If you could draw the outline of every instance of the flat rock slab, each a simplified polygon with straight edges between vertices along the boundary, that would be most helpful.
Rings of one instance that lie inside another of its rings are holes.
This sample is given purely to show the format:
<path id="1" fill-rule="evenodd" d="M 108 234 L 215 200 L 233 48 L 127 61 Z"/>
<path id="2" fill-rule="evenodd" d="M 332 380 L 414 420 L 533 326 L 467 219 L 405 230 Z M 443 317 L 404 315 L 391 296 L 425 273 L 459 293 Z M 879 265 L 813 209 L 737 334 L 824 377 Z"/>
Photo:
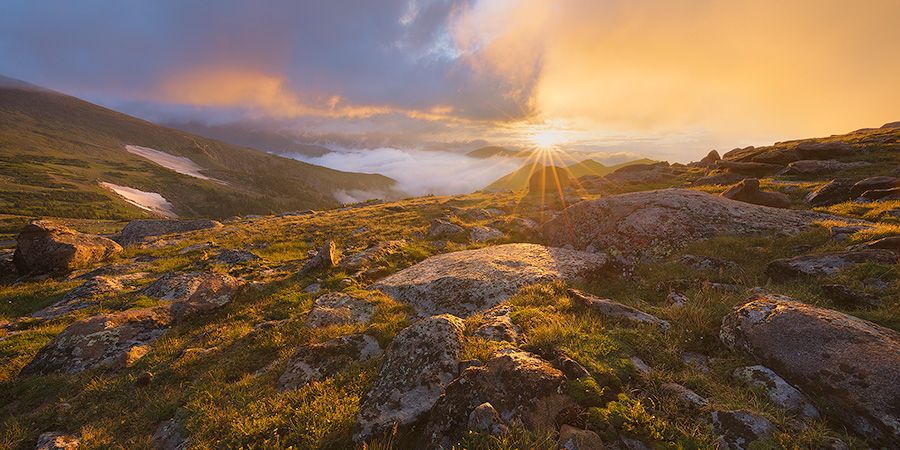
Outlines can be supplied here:
<path id="1" fill-rule="evenodd" d="M 66 293 L 59 301 L 48 307 L 34 313 L 31 317 L 47 319 L 52 319 L 61 317 L 75 311 L 87 308 L 97 303 L 90 301 L 93 297 L 119 292 L 125 289 L 122 284 L 113 278 L 99 276 L 90 279 Z"/>
<path id="2" fill-rule="evenodd" d="M 161 236 L 171 234 L 180 233 L 184 233 L 206 229 L 213 229 L 222 228 L 222 224 L 213 220 L 185 220 L 163 219 L 140 219 L 138 220 L 133 220 L 125 226 L 117 240 L 121 245 L 126 246 L 140 243 L 149 237 Z"/>
<path id="3" fill-rule="evenodd" d="M 338 265 L 339 269 L 344 270 L 348 273 L 352 273 L 367 269 L 373 264 L 396 252 L 408 244 L 407 240 L 393 240 L 391 241 L 384 241 L 374 245 L 361 252 L 342 258 Z"/>
<path id="4" fill-rule="evenodd" d="M 692 242 L 722 235 L 795 234 L 814 225 L 817 221 L 832 220 L 847 222 L 861 222 L 815 212 L 779 209 L 745 203 L 697 191 L 682 189 L 666 189 L 625 194 L 581 202 L 568 208 L 560 216 L 544 224 L 544 234 L 551 246 L 572 246 L 576 249 L 584 249 L 590 246 L 601 251 L 614 250 L 630 256 L 646 256 L 656 258 Z"/>
<path id="5" fill-rule="evenodd" d="M 446 313 L 466 317 L 477 311 L 486 310 L 515 295 L 523 286 L 557 280 L 570 281 L 601 272 L 607 265 L 608 259 L 606 255 L 543 246 L 535 244 L 507 244 L 434 256 L 377 282 L 370 288 L 378 290 L 398 301 L 410 304 L 421 317 Z"/>
<path id="6" fill-rule="evenodd" d="M 368 323 L 375 311 L 375 305 L 358 295 L 342 293 L 329 293 L 317 298 L 306 320 L 306 325 L 311 328 L 318 328 L 337 325 L 345 325 L 357 323 Z"/>
<path id="7" fill-rule="evenodd" d="M 353 363 L 381 357 L 383 353 L 376 339 L 368 335 L 361 334 L 339 337 L 323 343 L 300 346 L 289 359 L 286 370 L 278 382 L 278 389 L 282 392 L 303 387 L 311 381 L 335 375 Z"/>
<path id="8" fill-rule="evenodd" d="M 122 246 L 104 237 L 77 232 L 64 226 L 47 221 L 39 220 L 24 226 L 17 238 L 17 245 L 13 258 L 13 263 L 18 273 L 22 275 L 32 274 L 42 274 L 63 271 L 69 271 L 95 263 L 122 251 Z"/>
<path id="9" fill-rule="evenodd" d="M 443 393 L 446 386 L 457 377 L 459 370 L 458 360 L 462 349 L 464 323 L 460 318 L 450 315 L 440 315 L 421 320 L 401 331 L 394 339 L 386 351 L 385 356 L 374 383 L 361 406 L 353 430 L 353 440 L 365 441 L 388 430 L 395 424 L 402 426 L 416 422 L 431 410 L 435 402 Z"/>
<path id="10" fill-rule="evenodd" d="M 748 302 L 733 309 L 723 321 L 720 337 L 727 347 L 748 354 L 809 396 L 816 398 L 826 405 L 842 420 L 870 443 L 891 448 L 900 448 L 900 333 L 844 313 L 808 305 L 780 295 L 763 295 L 750 298 Z"/>
<path id="11" fill-rule="evenodd" d="M 777 281 L 806 277 L 831 276 L 840 273 L 843 269 L 865 263 L 872 263 L 889 265 L 898 264 L 898 255 L 890 250 L 872 249 L 868 250 L 830 252 L 782 259 L 773 261 L 766 267 L 765 274 Z"/>

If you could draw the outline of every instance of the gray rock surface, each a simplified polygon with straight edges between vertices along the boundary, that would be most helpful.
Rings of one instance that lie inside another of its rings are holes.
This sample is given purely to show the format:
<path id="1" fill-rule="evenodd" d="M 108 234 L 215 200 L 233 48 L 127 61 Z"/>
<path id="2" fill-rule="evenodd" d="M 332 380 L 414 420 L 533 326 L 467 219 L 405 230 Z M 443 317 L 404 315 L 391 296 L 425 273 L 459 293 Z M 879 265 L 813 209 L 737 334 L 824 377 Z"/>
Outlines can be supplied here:
<path id="1" fill-rule="evenodd" d="M 778 175 L 826 175 L 835 173 L 839 171 L 854 167 L 869 165 L 872 163 L 862 162 L 843 163 L 833 159 L 831 160 L 801 160 L 792 162 L 784 169 L 779 172 Z"/>
<path id="2" fill-rule="evenodd" d="M 483 315 L 483 319 L 473 334 L 475 337 L 479 337 L 490 340 L 511 342 L 509 343 L 518 344 L 520 340 L 520 336 L 518 327 L 512 323 L 510 316 L 512 310 L 510 306 L 500 305 L 489 310 Z"/>
<path id="3" fill-rule="evenodd" d="M 604 450 L 604 445 L 602 439 L 593 431 L 576 428 L 569 425 L 563 425 L 560 429 L 559 433 L 560 437 L 556 447 L 559 450 Z"/>
<path id="4" fill-rule="evenodd" d="M 146 238 L 178 233 L 184 233 L 206 229 L 214 229 L 221 228 L 222 224 L 213 220 L 186 220 L 164 219 L 140 219 L 129 222 L 123 229 L 120 236 L 116 240 L 123 246 L 138 244 L 145 240 Z"/>
<path id="5" fill-rule="evenodd" d="M 443 219 L 434 219 L 431 223 L 426 233 L 426 237 L 430 240 L 446 239 L 451 238 L 465 231 L 463 227 Z"/>
<path id="6" fill-rule="evenodd" d="M 17 238 L 17 245 L 12 261 L 20 275 L 35 274 L 43 274 L 61 271 L 70 271 L 102 260 L 122 251 L 122 246 L 104 237 L 77 232 L 66 227 L 49 221 L 39 220 L 24 226 Z"/>
<path id="7" fill-rule="evenodd" d="M 40 435 L 36 446 L 34 450 L 73 450 L 77 449 L 80 443 L 80 439 L 74 435 L 57 432 L 48 432 Z"/>
<path id="8" fill-rule="evenodd" d="M 741 367 L 734 370 L 733 376 L 752 387 L 764 389 L 770 400 L 788 413 L 809 421 L 821 419 L 819 412 L 801 392 L 789 384 L 770 369 L 760 365 Z"/>
<path id="9" fill-rule="evenodd" d="M 850 179 L 836 179 L 809 193 L 805 198 L 806 202 L 814 206 L 827 206 L 851 200 L 851 190 L 858 180 Z"/>
<path id="10" fill-rule="evenodd" d="M 442 395 L 446 386 L 458 376 L 459 358 L 462 348 L 464 325 L 463 320 L 451 315 L 439 315 L 422 320 L 401 331 L 390 344 L 371 390 L 365 397 L 353 427 L 353 439 L 357 441 L 367 440 L 388 430 L 396 423 L 401 426 L 412 424 L 429 412 L 437 399 Z M 463 419 L 469 418 L 467 411 Z"/>
<path id="11" fill-rule="evenodd" d="M 468 233 L 471 241 L 476 242 L 484 242 L 505 237 L 505 234 L 501 231 L 494 228 L 483 226 L 477 226 L 469 228 Z"/>
<path id="12" fill-rule="evenodd" d="M 375 305 L 359 295 L 336 292 L 326 294 L 316 299 L 306 321 L 306 325 L 311 328 L 318 328 L 337 325 L 344 325 L 358 323 L 368 323 L 375 311 Z"/>
<path id="13" fill-rule="evenodd" d="M 770 421 L 759 415 L 747 410 L 738 410 L 734 411 L 714 411 L 712 415 L 714 428 L 722 435 L 719 441 L 720 450 L 748 450 L 752 443 L 765 440 L 771 438 L 775 431 L 775 428 Z"/>
<path id="14" fill-rule="evenodd" d="M 733 186 L 721 194 L 724 197 L 735 200 L 752 204 L 772 207 L 777 208 L 789 208 L 791 204 L 790 198 L 785 194 L 777 192 L 768 192 L 760 190 L 759 180 L 755 178 L 748 178 Z"/>
<path id="15" fill-rule="evenodd" d="M 607 251 L 615 250 L 626 255 L 656 257 L 695 241 L 721 235 L 749 235 L 782 233 L 793 234 L 813 226 L 817 220 L 847 220 L 825 214 L 807 211 L 786 210 L 754 205 L 696 191 L 681 189 L 666 189 L 625 194 L 582 202 L 567 208 L 564 214 L 544 225 L 544 234 L 551 246 L 571 245 L 578 250 L 590 246 Z"/>
<path id="16" fill-rule="evenodd" d="M 830 276 L 835 275 L 847 268 L 864 263 L 873 263 L 889 265 L 898 264 L 898 255 L 890 251 L 874 249 L 874 250 L 845 251 L 829 252 L 795 257 L 776 260 L 767 265 L 765 272 L 768 276 L 777 281 L 805 277 Z"/>
<path id="17" fill-rule="evenodd" d="M 33 313 L 31 317 L 47 319 L 52 319 L 64 316 L 72 312 L 92 306 L 97 303 L 89 300 L 95 297 L 108 294 L 120 292 L 125 289 L 121 283 L 112 278 L 98 276 L 90 279 L 66 293 L 59 301 L 48 307 Z"/>
<path id="18" fill-rule="evenodd" d="M 674 383 L 665 383 L 661 385 L 662 391 L 674 397 L 685 406 L 697 408 L 707 408 L 710 402 L 692 390 L 682 385 Z"/>
<path id="19" fill-rule="evenodd" d="M 282 392 L 301 388 L 311 381 L 332 376 L 354 363 L 381 357 L 383 353 L 376 339 L 368 335 L 358 334 L 359 335 L 342 336 L 320 344 L 312 344 L 300 346 L 292 355 L 287 364 L 287 368 L 278 381 L 278 390 Z"/>
<path id="20" fill-rule="evenodd" d="M 733 309 L 723 321 L 720 337 L 727 347 L 750 355 L 759 363 L 771 369 L 789 383 L 830 408 L 843 421 L 872 444 L 890 447 L 900 447 L 900 413 L 897 406 L 900 402 L 900 333 L 867 321 L 842 313 L 805 304 L 784 296 L 774 295 L 763 295 L 750 298 L 748 302 Z"/>
<path id="21" fill-rule="evenodd" d="M 342 258 L 338 264 L 338 268 L 344 270 L 348 273 L 354 273 L 368 268 L 375 263 L 382 260 L 386 257 L 393 254 L 407 244 L 407 240 L 393 240 L 391 241 L 383 241 L 372 246 L 363 251 Z"/>
<path id="22" fill-rule="evenodd" d="M 644 323 L 656 325 L 663 329 L 669 329 L 669 323 L 637 309 L 608 299 L 603 299 L 574 289 L 570 289 L 566 292 L 572 297 L 576 304 L 608 317 L 625 320 L 638 323 Z"/>
<path id="23" fill-rule="evenodd" d="M 157 298 L 163 301 L 173 301 L 171 307 L 172 313 L 178 323 L 197 316 L 202 315 L 224 306 L 247 285 L 243 280 L 223 274 L 211 272 L 192 272 L 188 273 L 172 273 L 164 275 L 139 292 L 145 296 Z"/>
<path id="24" fill-rule="evenodd" d="M 508 244 L 433 256 L 413 266 L 396 273 L 377 282 L 370 288 L 379 290 L 396 300 L 410 304 L 420 316 L 449 313 L 465 317 L 477 311 L 486 310 L 515 295 L 519 289 L 527 285 L 557 280 L 571 281 L 600 272 L 607 264 L 608 259 L 605 255 L 575 251 L 532 244 Z"/>
<path id="25" fill-rule="evenodd" d="M 300 269 L 298 276 L 302 277 L 309 274 L 319 272 L 338 266 L 340 262 L 341 258 L 340 252 L 336 245 L 333 241 L 328 241 L 317 253 L 315 256 Z"/>

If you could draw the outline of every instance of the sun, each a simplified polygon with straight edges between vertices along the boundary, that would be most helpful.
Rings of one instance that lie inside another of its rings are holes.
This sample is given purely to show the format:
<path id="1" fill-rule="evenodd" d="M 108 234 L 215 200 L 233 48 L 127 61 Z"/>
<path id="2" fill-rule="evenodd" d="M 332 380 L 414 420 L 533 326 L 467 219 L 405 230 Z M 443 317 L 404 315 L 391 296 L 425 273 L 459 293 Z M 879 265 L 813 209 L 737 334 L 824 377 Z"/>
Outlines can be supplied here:
<path id="1" fill-rule="evenodd" d="M 523 136 L 528 143 L 539 149 L 546 150 L 559 150 L 562 145 L 571 141 L 568 130 L 549 124 L 542 124 L 538 125 L 529 125 L 523 132 Z"/>

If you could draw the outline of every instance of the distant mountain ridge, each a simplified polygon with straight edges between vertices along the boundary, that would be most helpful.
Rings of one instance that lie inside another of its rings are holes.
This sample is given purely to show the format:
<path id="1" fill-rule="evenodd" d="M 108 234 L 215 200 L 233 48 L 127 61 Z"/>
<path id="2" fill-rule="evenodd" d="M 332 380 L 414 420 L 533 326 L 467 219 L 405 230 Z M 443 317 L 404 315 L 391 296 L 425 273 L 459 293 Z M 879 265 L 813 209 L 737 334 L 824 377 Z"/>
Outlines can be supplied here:
<path id="1" fill-rule="evenodd" d="M 398 190 L 396 181 L 382 175 L 342 172 L 167 128 L 21 81 L 3 77 L 0 81 L 0 213 L 90 218 L 124 218 L 142 216 L 141 212 L 97 184 L 106 182 L 160 195 L 171 202 L 177 215 L 220 218 L 236 215 L 275 213 L 294 210 L 327 208 L 339 205 L 334 195 L 339 192 L 353 192 L 360 196 L 399 198 L 405 194 Z M 201 167 L 204 174 L 228 184 L 191 177 L 171 170 L 125 150 L 126 145 L 145 147 L 188 159 Z"/>
<path id="2" fill-rule="evenodd" d="M 644 158 L 637 160 L 631 161 L 611 166 L 606 166 L 591 159 L 587 159 L 571 165 L 563 167 L 568 171 L 570 178 L 578 178 L 587 175 L 605 175 L 613 172 L 625 166 L 637 164 L 651 164 L 659 161 Z M 504 189 L 517 190 L 526 188 L 531 174 L 548 166 L 534 162 L 531 162 L 526 164 L 521 168 L 505 176 L 500 178 L 483 189 L 488 190 L 495 190 Z"/>
<path id="3" fill-rule="evenodd" d="M 519 157 L 524 158 L 532 155 L 532 152 L 512 150 L 497 146 L 486 146 L 467 153 L 467 156 L 474 158 L 483 159 L 494 157 L 503 157 L 508 158 Z"/>

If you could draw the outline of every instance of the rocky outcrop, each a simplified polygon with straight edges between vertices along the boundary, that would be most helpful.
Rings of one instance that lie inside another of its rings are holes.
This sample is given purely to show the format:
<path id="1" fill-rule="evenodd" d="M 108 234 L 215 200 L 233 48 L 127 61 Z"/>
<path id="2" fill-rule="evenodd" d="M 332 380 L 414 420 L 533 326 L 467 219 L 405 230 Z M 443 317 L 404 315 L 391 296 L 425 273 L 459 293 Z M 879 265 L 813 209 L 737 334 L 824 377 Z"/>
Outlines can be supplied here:
<path id="1" fill-rule="evenodd" d="M 333 241 L 328 241 L 318 252 L 316 255 L 301 268 L 298 274 L 299 277 L 333 268 L 339 265 L 341 258 L 340 252 L 336 245 Z"/>
<path id="2" fill-rule="evenodd" d="M 194 317 L 208 313 L 225 305 L 247 285 L 243 280 L 228 275 L 210 272 L 192 272 L 190 273 L 171 273 L 159 278 L 141 291 L 142 295 L 157 298 L 164 301 L 174 301 L 170 308 L 178 323 Z"/>
<path id="3" fill-rule="evenodd" d="M 519 329 L 516 325 L 512 323 L 510 315 L 512 311 L 511 307 L 504 305 L 500 305 L 489 310 L 485 313 L 474 333 L 473 336 L 490 340 L 511 342 L 509 343 L 518 344 L 520 339 Z"/>
<path id="4" fill-rule="evenodd" d="M 784 296 L 774 295 L 763 295 L 750 298 L 748 302 L 733 309 L 723 320 L 720 337 L 727 347 L 748 354 L 761 364 L 771 369 L 789 383 L 823 404 L 870 443 L 888 447 L 900 447 L 900 413 L 897 406 L 900 402 L 900 333 L 846 314 L 805 304 Z"/>
<path id="5" fill-rule="evenodd" d="M 698 186 L 723 185 L 730 185 L 738 183 L 747 178 L 747 176 L 733 173 L 719 173 L 721 174 L 712 175 L 699 178 L 693 181 L 692 186 Z"/>
<path id="6" fill-rule="evenodd" d="M 375 311 L 375 305 L 358 294 L 349 294 L 336 292 L 323 295 L 316 300 L 306 320 L 306 325 L 311 328 L 319 328 L 338 325 L 345 325 L 357 323 L 368 323 Z"/>
<path id="7" fill-rule="evenodd" d="M 490 403 L 505 423 L 519 423 L 527 429 L 543 431 L 553 429 L 556 414 L 573 403 L 571 399 L 562 393 L 567 391 L 566 377 L 537 355 L 508 348 L 494 354 L 485 366 L 469 368 L 447 386 L 445 392 L 434 405 L 423 434 L 425 441 L 421 447 L 449 449 L 454 441 L 459 439 L 467 429 L 468 416 L 481 404 Z"/>
<path id="8" fill-rule="evenodd" d="M 796 146 L 796 150 L 806 159 L 815 159 L 822 160 L 851 155 L 853 154 L 853 149 L 851 145 L 840 141 L 819 143 L 812 141 L 803 141 Z"/>
<path id="9" fill-rule="evenodd" d="M 557 218 L 544 224 L 544 234 L 551 246 L 574 246 L 577 250 L 589 247 L 605 250 L 614 250 L 628 256 L 643 256 L 656 257 L 695 241 L 721 235 L 749 235 L 783 233 L 792 234 L 813 226 L 815 221 L 839 219 L 834 216 L 814 212 L 776 209 L 736 201 L 696 191 L 683 189 L 666 189 L 625 194 L 582 202 L 568 208 Z"/>
<path id="10" fill-rule="evenodd" d="M 368 335 L 361 334 L 339 337 L 320 344 L 312 344 L 300 346 L 292 355 L 287 364 L 287 368 L 278 381 L 278 390 L 282 392 L 301 388 L 311 381 L 332 376 L 354 363 L 381 357 L 383 353 L 376 339 Z"/>
<path id="11" fill-rule="evenodd" d="M 349 273 L 353 273 L 368 269 L 372 265 L 392 254 L 407 245 L 407 240 L 393 240 L 380 242 L 370 247 L 363 251 L 342 258 L 338 264 L 338 268 Z"/>
<path id="12" fill-rule="evenodd" d="M 213 220 L 186 220 L 164 219 L 140 219 L 129 222 L 123 229 L 120 236 L 115 239 L 123 246 L 138 244 L 146 240 L 146 238 L 178 233 L 184 233 L 206 229 L 213 229 L 222 228 L 222 224 Z"/>
<path id="13" fill-rule="evenodd" d="M 64 316 L 72 312 L 87 308 L 97 303 L 90 301 L 93 297 L 119 292 L 125 289 L 121 283 L 112 278 L 98 276 L 90 279 L 66 293 L 59 301 L 50 306 L 32 314 L 34 318 L 52 319 Z"/>
<path id="14" fill-rule="evenodd" d="M 751 444 L 771 438 L 776 430 L 772 423 L 760 415 L 747 410 L 737 410 L 733 411 L 716 411 L 712 413 L 713 424 L 717 432 L 721 434 L 718 447 L 722 450 L 749 450 Z"/>
<path id="15" fill-rule="evenodd" d="M 476 242 L 484 242 L 505 237 L 504 233 L 494 228 L 482 226 L 476 226 L 469 228 L 468 233 L 471 241 Z"/>
<path id="16" fill-rule="evenodd" d="M 752 387 L 764 390 L 770 400 L 788 413 L 809 421 L 821 419 L 819 413 L 816 409 L 804 395 L 771 370 L 761 365 L 741 367 L 734 370 L 733 376 L 737 379 Z"/>
<path id="17" fill-rule="evenodd" d="M 720 160 L 716 162 L 716 168 L 724 169 L 732 173 L 755 176 L 760 175 L 772 174 L 783 168 L 783 165 L 755 162 L 740 162 L 728 160 Z"/>
<path id="18" fill-rule="evenodd" d="M 749 178 L 730 188 L 721 194 L 724 197 L 743 202 L 759 205 L 780 208 L 789 208 L 791 204 L 790 198 L 784 193 L 760 191 L 759 179 Z"/>
<path id="19" fill-rule="evenodd" d="M 24 226 L 17 238 L 17 246 L 12 260 L 18 273 L 22 275 L 69 271 L 95 263 L 122 251 L 122 246 L 104 237 L 77 232 L 66 227 L 49 221 L 39 220 Z"/>
<path id="20" fill-rule="evenodd" d="M 461 233 L 465 232 L 465 228 L 443 219 L 434 219 L 431 223 L 426 233 L 426 237 L 430 240 L 445 239 L 451 238 Z"/>
<path id="21" fill-rule="evenodd" d="M 869 249 L 871 250 L 844 251 L 829 252 L 776 260 L 771 262 L 765 269 L 765 273 L 774 280 L 779 281 L 803 277 L 831 276 L 837 274 L 843 269 L 865 263 L 872 263 L 888 265 L 898 264 L 898 255 L 888 250 Z"/>
<path id="22" fill-rule="evenodd" d="M 827 206 L 851 200 L 851 190 L 858 180 L 850 179 L 836 179 L 811 192 L 805 198 L 806 202 L 814 206 Z"/>
<path id="23" fill-rule="evenodd" d="M 420 316 L 448 313 L 465 317 L 476 311 L 483 311 L 516 294 L 520 288 L 527 285 L 558 280 L 572 281 L 604 270 L 608 260 L 606 255 L 575 251 L 532 244 L 507 244 L 434 256 L 377 282 L 370 289 L 376 289 L 399 301 L 410 304 Z"/>
<path id="24" fill-rule="evenodd" d="M 877 176 L 864 179 L 857 182 L 850 188 L 850 199 L 856 198 L 862 195 L 867 191 L 874 190 L 882 190 L 900 187 L 900 178 L 885 176 Z"/>
<path id="25" fill-rule="evenodd" d="M 571 288 L 567 292 L 577 305 L 581 306 L 607 317 L 639 323 L 653 324 L 663 329 L 669 329 L 669 323 L 636 309 L 608 299 L 600 298 Z"/>
<path id="26" fill-rule="evenodd" d="M 395 424 L 402 426 L 412 424 L 429 412 L 448 384 L 456 378 L 459 372 L 459 356 L 462 348 L 464 325 L 463 320 L 451 315 L 441 315 L 422 320 L 401 331 L 393 340 L 387 350 L 375 381 L 360 407 L 353 429 L 353 439 L 357 441 L 367 440 L 389 429 Z"/>
<path id="27" fill-rule="evenodd" d="M 842 163 L 836 160 L 800 160 L 792 162 L 785 168 L 778 173 L 778 175 L 829 175 L 845 169 L 868 165 L 871 163 L 863 162 Z"/>

